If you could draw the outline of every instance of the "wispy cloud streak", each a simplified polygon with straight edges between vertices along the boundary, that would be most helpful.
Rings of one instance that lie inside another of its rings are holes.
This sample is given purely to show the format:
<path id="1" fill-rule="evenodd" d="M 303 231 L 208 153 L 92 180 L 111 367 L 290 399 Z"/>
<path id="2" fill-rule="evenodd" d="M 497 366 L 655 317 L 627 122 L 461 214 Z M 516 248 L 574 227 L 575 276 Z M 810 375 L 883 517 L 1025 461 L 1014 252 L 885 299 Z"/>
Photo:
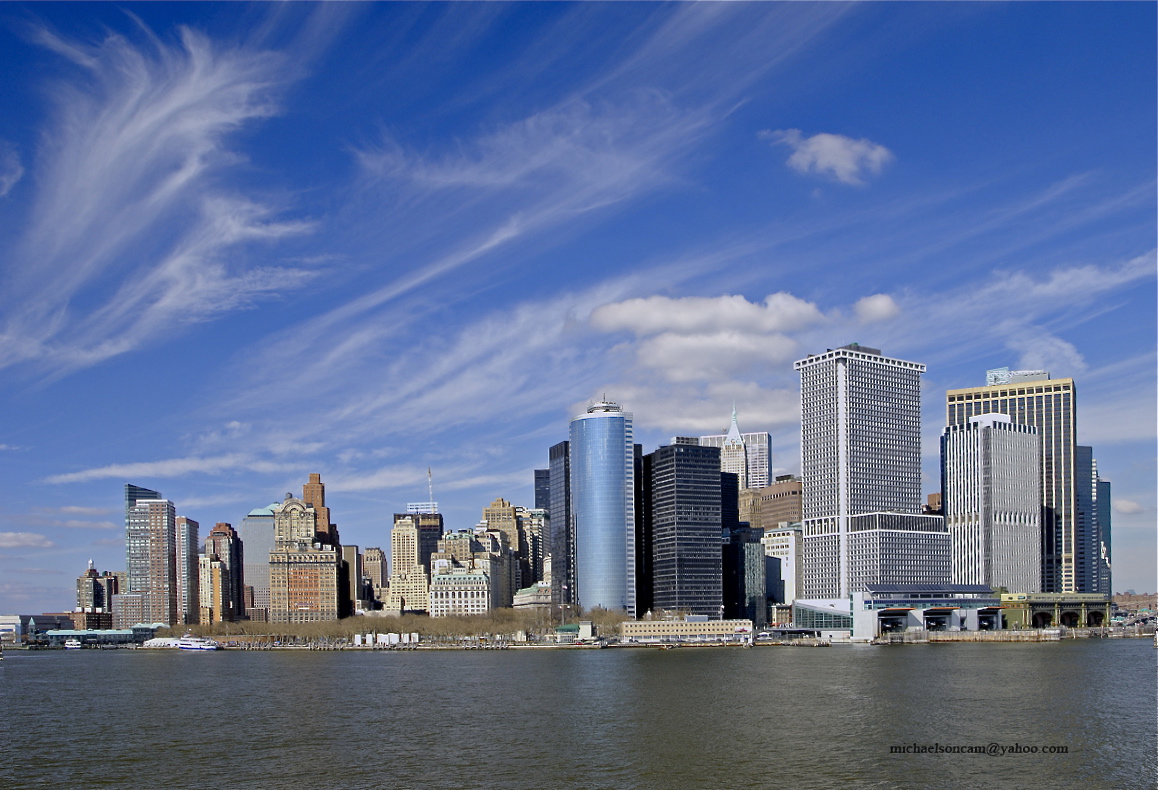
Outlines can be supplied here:
<path id="1" fill-rule="evenodd" d="M 272 242 L 308 231 L 306 222 L 277 219 L 275 209 L 229 191 L 224 173 L 243 161 L 225 144 L 230 134 L 277 111 L 272 92 L 292 69 L 277 53 L 220 48 L 195 31 L 182 29 L 176 46 L 151 38 L 151 52 L 112 32 L 98 45 L 68 41 L 43 28 L 34 34 L 37 42 L 80 66 L 80 76 L 57 82 L 51 94 L 55 111 L 34 165 L 37 187 L 27 233 L 9 250 L 9 275 L 1 297 L 8 317 L 0 329 L 0 368 L 27 361 L 53 373 L 68 372 L 155 341 L 181 325 L 249 305 L 254 299 L 300 285 L 311 272 L 282 266 L 247 268 L 238 254 L 249 244 Z"/>

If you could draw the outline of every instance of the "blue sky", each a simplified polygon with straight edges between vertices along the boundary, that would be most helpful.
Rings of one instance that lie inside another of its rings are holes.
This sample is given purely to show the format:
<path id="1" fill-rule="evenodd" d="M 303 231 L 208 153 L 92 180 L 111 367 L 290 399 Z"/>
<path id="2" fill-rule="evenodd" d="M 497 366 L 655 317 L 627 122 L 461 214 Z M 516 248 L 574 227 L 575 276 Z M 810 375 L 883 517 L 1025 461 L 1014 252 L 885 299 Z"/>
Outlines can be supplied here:
<path id="1" fill-rule="evenodd" d="M 239 520 L 320 472 L 344 542 L 387 546 L 391 514 L 425 498 L 428 466 L 449 528 L 469 528 L 494 497 L 532 504 L 532 473 L 588 400 L 605 394 L 633 412 L 646 451 L 674 435 L 724 430 L 735 400 L 742 430 L 770 430 L 777 472 L 798 471 L 798 381 L 790 363 L 808 353 L 855 341 L 926 365 L 924 411 L 926 492 L 937 490 L 937 448 L 946 388 L 981 385 L 988 367 L 1043 368 L 1078 381 L 1080 442 L 1093 445 L 1102 475 L 1114 483 L 1114 589 L 1155 590 L 1155 405 L 1156 25 L 1154 4 L 271 4 L 6 4 L 0 25 L 0 405 L 0 488 L 0 612 L 56 611 L 74 604 L 74 580 L 91 557 L 100 569 L 123 569 L 122 483 L 155 487 L 204 527 Z"/>

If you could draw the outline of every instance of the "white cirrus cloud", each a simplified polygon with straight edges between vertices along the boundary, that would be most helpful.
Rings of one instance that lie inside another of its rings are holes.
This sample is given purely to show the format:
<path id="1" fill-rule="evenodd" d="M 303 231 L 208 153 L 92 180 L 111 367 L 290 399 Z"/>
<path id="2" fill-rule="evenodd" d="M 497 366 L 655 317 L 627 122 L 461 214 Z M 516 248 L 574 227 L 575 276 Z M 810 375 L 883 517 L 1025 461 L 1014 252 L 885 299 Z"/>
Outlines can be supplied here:
<path id="1" fill-rule="evenodd" d="M 1018 368 L 1025 370 L 1046 370 L 1064 375 L 1073 375 L 1085 371 L 1087 366 L 1084 357 L 1073 344 L 1039 328 L 1027 327 L 1020 330 L 1006 341 L 1007 348 L 1019 353 Z"/>
<path id="2" fill-rule="evenodd" d="M 794 150 L 787 161 L 789 167 L 801 173 L 815 173 L 829 176 L 845 184 L 862 185 L 867 175 L 878 175 L 895 157 L 889 149 L 866 139 L 853 139 L 839 134 L 821 133 L 805 138 L 799 129 L 763 130 L 758 136 L 775 144 L 785 144 Z"/>
<path id="3" fill-rule="evenodd" d="M 272 95 L 295 74 L 280 53 L 218 45 L 196 32 L 182 27 L 179 43 L 171 44 L 154 37 L 141 46 L 114 32 L 94 44 L 66 40 L 44 29 L 36 32 L 35 41 L 80 67 L 50 85 L 52 112 L 41 136 L 29 219 L 22 233 L 0 252 L 6 274 L 0 293 L 0 368 L 27 362 L 58 376 L 158 341 L 193 322 L 204 321 L 302 285 L 316 274 L 315 267 L 253 266 L 244 253 L 248 248 L 303 234 L 313 227 L 305 221 L 277 219 L 279 210 L 237 193 L 227 185 L 231 175 L 245 160 L 226 143 L 233 134 L 278 111 Z"/>
<path id="4" fill-rule="evenodd" d="M 748 332 L 779 332 L 797 330 L 821 321 L 825 318 L 815 305 L 783 291 L 766 297 L 762 304 L 751 302 L 741 295 L 726 295 L 715 297 L 678 297 L 654 296 L 630 299 L 600 306 L 591 313 L 592 326 L 604 331 L 629 330 L 640 336 L 664 333 L 692 334 L 733 330 Z"/>
<path id="5" fill-rule="evenodd" d="M 1118 498 L 1113 500 L 1112 507 L 1115 512 L 1128 515 L 1140 513 L 1144 511 L 1144 507 L 1140 504 L 1131 500 Z"/>
<path id="6" fill-rule="evenodd" d="M 0 197 L 5 197 L 22 177 L 25 172 L 19 154 L 14 146 L 9 142 L 0 140 Z"/>
<path id="7" fill-rule="evenodd" d="M 890 295 L 884 294 L 876 294 L 859 299 L 853 306 L 858 320 L 863 324 L 886 320 L 897 316 L 900 312 L 900 308 Z"/>
<path id="8" fill-rule="evenodd" d="M 0 532 L 0 548 L 52 548 L 55 544 L 45 536 L 37 533 L 25 532 Z"/>
<path id="9" fill-rule="evenodd" d="M 289 471 L 300 471 L 301 464 L 281 463 L 259 460 L 248 454 L 228 454 L 217 456 L 197 456 L 167 459 L 156 461 L 116 464 L 76 472 L 53 475 L 45 478 L 44 482 L 56 484 L 86 482 L 94 480 L 114 478 L 167 478 L 180 477 L 191 474 L 219 474 L 231 471 L 242 470 L 265 473 Z"/>

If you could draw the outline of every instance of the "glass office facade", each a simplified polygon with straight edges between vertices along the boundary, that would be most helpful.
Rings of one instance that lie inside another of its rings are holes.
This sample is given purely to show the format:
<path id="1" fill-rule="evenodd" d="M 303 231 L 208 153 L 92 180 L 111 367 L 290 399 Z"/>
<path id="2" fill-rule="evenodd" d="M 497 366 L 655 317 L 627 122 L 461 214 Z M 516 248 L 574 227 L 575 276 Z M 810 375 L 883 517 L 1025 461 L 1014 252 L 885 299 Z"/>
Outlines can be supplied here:
<path id="1" fill-rule="evenodd" d="M 590 406 L 586 414 L 574 418 L 570 425 L 570 472 L 575 551 L 573 575 L 576 585 L 577 603 L 585 609 L 600 607 L 635 614 L 635 579 L 634 470 L 632 416 L 613 403 L 601 402 Z"/>

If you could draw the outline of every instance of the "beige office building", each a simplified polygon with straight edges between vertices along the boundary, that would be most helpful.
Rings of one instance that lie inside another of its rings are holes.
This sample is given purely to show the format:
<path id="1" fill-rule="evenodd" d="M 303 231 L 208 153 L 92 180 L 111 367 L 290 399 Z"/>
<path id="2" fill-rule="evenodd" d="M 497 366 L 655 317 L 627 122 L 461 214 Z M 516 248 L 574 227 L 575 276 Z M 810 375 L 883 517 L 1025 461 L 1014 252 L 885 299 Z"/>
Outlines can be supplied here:
<path id="1" fill-rule="evenodd" d="M 429 578 L 431 557 L 438 549 L 438 544 L 442 536 L 442 516 L 436 513 L 395 514 L 391 535 L 391 554 L 394 570 L 390 577 L 388 595 L 383 608 L 392 612 L 429 612 Z"/>
<path id="2" fill-rule="evenodd" d="M 753 528 L 766 530 L 779 528 L 782 523 L 800 523 L 802 519 L 802 495 L 803 485 L 800 478 L 790 475 L 777 476 L 774 483 L 763 488 L 741 490 L 739 498 L 740 520 L 746 522 Z"/>

